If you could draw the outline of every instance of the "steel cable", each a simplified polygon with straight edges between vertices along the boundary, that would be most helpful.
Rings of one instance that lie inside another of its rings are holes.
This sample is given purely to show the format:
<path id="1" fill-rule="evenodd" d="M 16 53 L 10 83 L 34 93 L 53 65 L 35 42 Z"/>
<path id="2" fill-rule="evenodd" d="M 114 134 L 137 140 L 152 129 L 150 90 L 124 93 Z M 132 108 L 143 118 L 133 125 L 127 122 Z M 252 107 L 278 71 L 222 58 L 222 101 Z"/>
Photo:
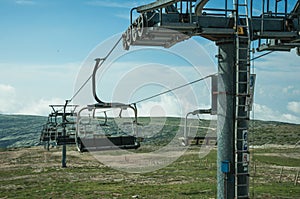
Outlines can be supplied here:
<path id="1" fill-rule="evenodd" d="M 213 76 L 217 75 L 217 73 L 210 75 L 204 77 L 188 83 L 182 85 L 168 90 L 154 95 L 143 99 L 137 101 L 133 103 L 130 104 L 134 105 L 132 104 L 137 104 L 151 99 L 165 94 L 179 89 L 185 87 L 189 85 L 191 85 L 198 82 L 202 81 Z"/>
<path id="2" fill-rule="evenodd" d="M 99 65 L 98 67 L 102 66 L 103 64 L 112 53 L 116 48 L 122 39 L 122 35 L 114 45 L 112 48 L 105 57 L 101 59 L 102 61 Z M 76 92 L 69 101 L 68 103 L 69 103 L 74 100 L 74 99 L 86 85 L 90 80 L 92 78 L 93 74 L 91 74 L 88 78 Z"/>

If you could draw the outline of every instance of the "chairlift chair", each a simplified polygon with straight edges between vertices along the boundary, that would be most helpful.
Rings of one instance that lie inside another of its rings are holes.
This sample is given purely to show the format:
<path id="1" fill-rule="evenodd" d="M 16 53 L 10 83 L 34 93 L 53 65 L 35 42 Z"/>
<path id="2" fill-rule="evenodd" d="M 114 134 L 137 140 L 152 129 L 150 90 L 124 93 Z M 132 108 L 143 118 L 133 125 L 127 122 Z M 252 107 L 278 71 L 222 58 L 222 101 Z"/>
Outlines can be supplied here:
<path id="1" fill-rule="evenodd" d="M 101 106 L 98 104 L 83 107 L 78 113 L 77 119 L 76 138 L 76 144 L 78 151 L 82 152 L 91 151 L 109 150 L 116 149 L 136 149 L 140 147 L 140 144 L 137 137 L 137 130 L 136 123 L 137 119 L 135 116 L 133 121 L 130 124 L 131 132 L 126 131 L 125 133 L 123 128 L 121 131 L 118 125 L 113 124 L 114 120 L 112 118 L 108 118 L 106 112 L 114 109 L 118 109 L 123 110 L 128 107 L 121 106 L 111 107 Z M 96 110 L 102 110 L 103 116 L 101 117 L 95 115 Z M 127 106 L 135 111 L 136 111 L 136 108 Z M 93 113 L 84 115 L 84 112 Z M 125 123 L 126 126 L 130 123 Z"/>
<path id="2" fill-rule="evenodd" d="M 75 111 L 76 106 L 72 106 L 70 105 L 68 106 L 74 108 L 74 110 L 70 110 L 69 112 L 65 113 L 67 118 L 68 118 L 66 123 L 64 124 L 62 123 L 62 119 L 60 119 L 61 116 L 62 118 L 64 113 L 60 112 L 62 111 L 56 109 L 62 106 L 60 105 L 50 105 L 53 111 L 49 114 L 47 122 L 43 127 L 40 138 L 40 142 L 45 144 L 43 145 L 49 150 L 50 145 L 57 146 L 57 145 L 70 144 L 75 144 L 75 127 L 74 127 L 76 120 L 71 118 L 73 118 L 76 116 Z M 65 124 L 68 130 L 66 136 L 63 136 L 62 129 Z"/>
<path id="3" fill-rule="evenodd" d="M 89 151 L 107 150 L 114 149 L 136 149 L 140 147 L 140 139 L 136 136 L 138 136 L 137 123 L 137 109 L 136 105 L 127 104 L 111 102 L 110 103 L 104 102 L 97 97 L 96 86 L 96 75 L 97 71 L 104 62 L 106 58 L 102 59 L 95 59 L 96 63 L 93 70 L 92 79 L 92 89 L 94 98 L 97 103 L 92 105 L 89 105 L 81 109 L 78 113 L 77 119 L 76 138 L 76 144 L 78 151 L 82 152 Z M 128 132 L 123 132 L 124 135 L 120 135 L 120 133 L 109 131 L 108 118 L 106 112 L 107 110 L 120 109 L 120 117 L 123 110 L 129 109 L 133 110 L 134 114 L 134 120 L 132 123 L 133 128 L 132 133 Z M 102 110 L 103 116 L 104 121 L 102 125 L 99 124 L 99 121 L 95 115 L 96 110 Z M 88 111 L 92 113 L 88 116 L 88 122 L 84 121 L 84 117 L 82 115 L 84 111 Z M 103 132 L 108 128 L 109 133 Z M 88 130 L 87 127 L 92 127 Z"/>
<path id="4" fill-rule="evenodd" d="M 188 131 L 188 127 L 187 122 L 189 116 L 192 115 L 208 114 L 212 114 L 212 110 L 210 109 L 200 109 L 188 113 L 186 114 L 184 130 L 184 138 L 182 139 L 182 143 L 184 146 L 197 145 L 215 145 L 216 143 L 217 138 L 216 137 L 208 136 L 189 136 L 190 126 Z"/>

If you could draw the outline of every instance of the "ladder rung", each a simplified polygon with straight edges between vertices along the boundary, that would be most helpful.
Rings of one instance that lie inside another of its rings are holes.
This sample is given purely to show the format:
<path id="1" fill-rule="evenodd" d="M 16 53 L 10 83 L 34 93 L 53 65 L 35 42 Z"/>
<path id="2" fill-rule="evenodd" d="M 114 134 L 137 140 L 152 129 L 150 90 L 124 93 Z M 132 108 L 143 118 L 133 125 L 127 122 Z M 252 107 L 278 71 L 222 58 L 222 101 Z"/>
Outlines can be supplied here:
<path id="1" fill-rule="evenodd" d="M 237 150 L 236 153 L 249 153 L 249 150 Z"/>
<path id="2" fill-rule="evenodd" d="M 248 184 L 237 184 L 237 186 L 241 187 L 248 186 Z"/>
<path id="3" fill-rule="evenodd" d="M 249 39 L 249 37 L 247 36 L 240 36 L 240 35 L 237 37 L 245 39 Z"/>
<path id="4" fill-rule="evenodd" d="M 238 107 L 248 107 L 250 105 L 238 105 Z"/>
<path id="5" fill-rule="evenodd" d="M 240 164 L 249 163 L 249 161 L 245 161 L 241 162 L 237 162 L 237 164 Z M 244 153 L 250 153 L 248 152 L 250 151 L 246 152 Z"/>
<path id="6" fill-rule="evenodd" d="M 237 196 L 237 199 L 247 199 L 251 198 L 247 195 L 242 195 L 244 196 Z"/>
<path id="7" fill-rule="evenodd" d="M 248 117 L 238 117 L 235 119 L 239 120 L 243 120 L 241 119 L 246 120 L 250 120 L 250 118 Z"/>
<path id="8" fill-rule="evenodd" d="M 248 48 L 244 48 L 240 47 L 239 50 L 251 50 Z"/>
<path id="9" fill-rule="evenodd" d="M 249 59 L 238 59 L 238 61 L 249 61 Z"/>
<path id="10" fill-rule="evenodd" d="M 248 130 L 248 128 L 246 127 L 239 127 L 236 129 L 241 130 Z"/>
<path id="11" fill-rule="evenodd" d="M 237 95 L 235 96 L 242 97 L 249 96 L 249 94 L 247 93 L 237 93 Z"/>

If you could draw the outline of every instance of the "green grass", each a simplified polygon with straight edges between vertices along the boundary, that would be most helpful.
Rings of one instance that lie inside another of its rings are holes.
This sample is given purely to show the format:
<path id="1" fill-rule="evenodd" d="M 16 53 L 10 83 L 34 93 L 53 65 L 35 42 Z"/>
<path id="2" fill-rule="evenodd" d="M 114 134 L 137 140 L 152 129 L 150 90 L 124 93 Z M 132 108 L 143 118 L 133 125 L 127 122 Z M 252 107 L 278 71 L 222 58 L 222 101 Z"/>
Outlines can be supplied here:
<path id="1" fill-rule="evenodd" d="M 0 152 L 1 165 L 11 165 L 0 169 L 0 198 L 107 198 L 130 198 L 137 195 L 141 198 L 176 198 L 180 199 L 191 198 L 216 198 L 217 191 L 216 186 L 216 172 L 217 168 L 216 161 L 216 150 L 213 150 L 205 157 L 200 160 L 197 147 L 188 150 L 187 153 L 168 166 L 159 170 L 153 172 L 142 174 L 132 174 L 115 170 L 100 163 L 91 157 L 89 153 L 68 156 L 68 168 L 60 168 L 61 160 L 58 152 L 62 149 L 52 149 L 52 152 L 47 152 L 41 148 L 26 149 L 27 151 L 23 152 L 24 149 L 18 149 Z M 300 194 L 299 184 L 294 186 L 293 178 L 297 170 L 284 170 L 283 178 L 281 183 L 278 182 L 280 169 L 275 167 L 278 162 L 282 165 L 289 165 L 299 169 L 298 159 L 292 164 L 290 158 L 273 158 L 268 159 L 264 156 L 260 156 L 259 154 L 266 151 L 257 150 L 255 158 L 257 168 L 256 177 L 250 179 L 250 192 L 257 196 L 254 198 L 297 198 Z M 19 152 L 24 154 L 16 158 L 8 155 L 15 154 Z M 275 153 L 281 153 L 278 148 Z M 69 146 L 68 151 L 73 150 Z M 252 175 L 254 169 L 251 167 Z M 288 153 L 288 149 L 283 152 Z"/>
<path id="2" fill-rule="evenodd" d="M 298 184 L 298 186 L 294 186 L 290 184 L 292 183 L 269 183 L 267 184 L 255 186 L 255 198 L 275 198 L 290 199 L 294 199 L 299 198 L 300 194 L 300 189 Z"/>
<path id="3" fill-rule="evenodd" d="M 300 166 L 300 159 L 287 157 L 269 156 L 261 155 L 257 155 L 256 157 L 255 155 L 255 160 L 260 162 L 263 163 L 274 165 L 281 166 L 298 167 Z"/>
<path id="4" fill-rule="evenodd" d="M 278 122 L 253 121 L 251 121 L 250 124 L 250 137 L 249 137 L 251 145 L 277 144 L 282 145 L 295 145 L 299 140 L 300 142 L 300 125 Z"/>
<path id="5" fill-rule="evenodd" d="M 215 175 L 215 168 L 206 168 L 205 164 L 208 162 L 214 162 L 213 158 L 205 161 L 200 160 L 196 155 L 191 155 L 183 156 L 178 160 L 172 164 L 160 170 L 154 172 L 142 174 L 130 174 L 114 170 L 97 162 L 93 162 L 92 166 L 78 166 L 84 162 L 75 157 L 69 156 L 69 168 L 63 169 L 59 167 L 60 163 L 60 159 L 55 159 L 55 166 L 49 167 L 46 163 L 39 166 L 34 166 L 34 164 L 27 165 L 26 160 L 30 160 L 28 153 L 26 157 L 20 157 L 19 167 L 15 168 L 5 168 L 0 171 L 0 197 L 17 198 L 40 198 L 44 196 L 48 198 L 70 198 L 74 197 L 79 198 L 130 198 L 135 195 L 139 195 L 142 198 L 199 198 L 199 193 L 205 198 L 212 198 L 216 193 L 215 180 L 213 176 Z M 187 168 L 185 163 L 187 160 L 191 166 Z M 51 156 L 50 152 L 46 154 Z M 85 156 L 90 154 L 82 154 Z"/>
<path id="6" fill-rule="evenodd" d="M 0 198 L 114 198 L 127 199 L 137 195 L 141 198 L 184 198 L 216 198 L 217 190 L 217 182 L 216 175 L 217 169 L 216 160 L 217 152 L 214 148 L 208 155 L 201 159 L 199 157 L 199 147 L 188 149 L 186 153 L 168 166 L 150 173 L 140 174 L 132 174 L 115 170 L 104 165 L 92 158 L 90 154 L 77 154 L 75 147 L 68 147 L 67 164 L 69 168 L 61 169 L 61 149 L 51 149 L 49 153 L 41 147 L 32 148 L 0 149 Z M 299 155 L 299 148 L 265 148 L 252 150 L 252 155 L 250 173 L 250 191 L 252 198 L 300 198 L 300 185 L 294 186 L 294 176 L 300 168 L 300 161 Z M 285 123 L 255 121 L 250 129 L 252 144 L 262 145 L 267 143 L 272 144 L 288 144 L 293 145 L 300 140 L 300 125 L 285 124 Z M 166 122 L 161 130 L 150 139 L 143 143 L 141 148 L 131 152 L 140 153 L 145 153 L 154 151 L 166 144 L 174 137 L 179 128 L 180 118 L 166 118 Z M 0 124 L 14 133 L 19 132 L 14 124 L 19 116 L 12 116 L 11 122 L 5 115 L 4 120 Z M 147 125 L 151 122 L 150 118 L 139 118 L 140 123 Z M 209 121 L 202 120 L 199 125 L 208 127 Z M 16 124 L 24 125 L 26 119 L 22 117 Z M 37 119 L 41 120 L 45 118 L 30 117 L 30 123 Z M 281 181 L 279 183 L 281 168 L 284 168 Z M 203 129 L 198 129 L 198 134 L 204 133 Z M 31 135 L 40 135 L 31 131 Z M 254 164 L 257 170 L 254 176 Z"/>

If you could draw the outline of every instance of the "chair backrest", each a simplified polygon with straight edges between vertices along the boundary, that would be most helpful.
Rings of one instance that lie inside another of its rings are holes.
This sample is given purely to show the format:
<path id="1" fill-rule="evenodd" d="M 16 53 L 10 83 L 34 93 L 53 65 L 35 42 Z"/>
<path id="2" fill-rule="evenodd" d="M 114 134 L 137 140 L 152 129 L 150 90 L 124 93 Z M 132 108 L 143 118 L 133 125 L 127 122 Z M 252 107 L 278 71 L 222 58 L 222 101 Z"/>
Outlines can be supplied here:
<path id="1" fill-rule="evenodd" d="M 206 5 L 209 0 L 198 0 L 195 4 L 195 13 L 197 16 L 201 16 L 202 14 L 203 9 L 205 5 Z"/>

